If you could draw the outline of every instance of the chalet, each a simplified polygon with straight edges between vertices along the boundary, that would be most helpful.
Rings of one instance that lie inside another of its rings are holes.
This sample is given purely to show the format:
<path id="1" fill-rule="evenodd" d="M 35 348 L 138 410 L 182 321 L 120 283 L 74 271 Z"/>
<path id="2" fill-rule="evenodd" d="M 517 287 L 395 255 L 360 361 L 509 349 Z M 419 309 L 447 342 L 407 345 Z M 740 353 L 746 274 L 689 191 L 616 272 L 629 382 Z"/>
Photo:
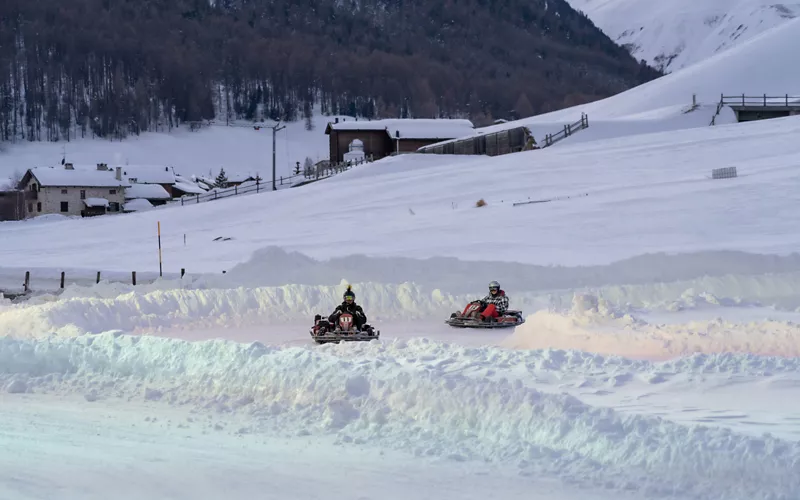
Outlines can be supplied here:
<path id="1" fill-rule="evenodd" d="M 347 153 L 357 152 L 374 159 L 379 159 L 394 154 L 415 152 L 421 147 L 446 140 L 472 135 L 474 131 L 474 125 L 467 119 L 391 119 L 359 121 L 360 120 L 341 121 L 337 118 L 335 122 L 328 123 L 325 132 L 329 137 L 330 150 L 329 154 L 330 161 L 335 164 L 343 162 Z"/>
<path id="2" fill-rule="evenodd" d="M 208 189 L 204 189 L 199 183 L 195 182 L 190 178 L 183 177 L 178 174 L 175 174 L 176 183 L 172 186 L 172 198 L 179 198 L 188 195 L 198 195 L 205 194 Z"/>
<path id="3" fill-rule="evenodd" d="M 113 173 L 103 170 L 99 164 L 97 170 L 77 169 L 70 163 L 66 163 L 63 168 L 43 167 L 32 168 L 27 171 L 20 182 L 20 187 L 25 193 L 25 210 L 24 219 L 46 214 L 53 214 L 89 216 L 120 212 L 125 200 L 125 189 L 131 184 L 123 179 L 121 168 L 117 167 Z"/>
<path id="4" fill-rule="evenodd" d="M 242 184 L 256 181 L 256 177 L 249 174 L 233 173 L 231 174 L 226 174 L 227 180 L 222 186 L 216 186 L 222 188 L 229 188 L 242 185 Z"/>
<path id="5" fill-rule="evenodd" d="M 174 173 L 171 167 L 159 165 L 122 165 L 115 168 L 122 168 L 122 178 L 134 184 L 152 184 L 159 185 L 172 197 L 174 197 L 173 188 L 177 181 Z M 98 168 L 102 165 L 107 166 L 106 164 L 99 164 Z"/>
<path id="6" fill-rule="evenodd" d="M 126 207 L 133 200 L 145 200 L 149 202 L 151 206 L 165 205 L 173 197 L 159 184 L 146 184 L 132 183 L 125 191 L 125 201 Z"/>

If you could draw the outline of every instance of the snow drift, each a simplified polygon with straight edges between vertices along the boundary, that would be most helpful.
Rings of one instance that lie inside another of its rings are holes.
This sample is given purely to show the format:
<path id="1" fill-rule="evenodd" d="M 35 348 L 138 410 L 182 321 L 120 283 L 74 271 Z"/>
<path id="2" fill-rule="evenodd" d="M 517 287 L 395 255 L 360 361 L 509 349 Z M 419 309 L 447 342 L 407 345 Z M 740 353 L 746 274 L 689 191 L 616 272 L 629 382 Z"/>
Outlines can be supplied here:
<path id="1" fill-rule="evenodd" d="M 290 435 L 335 434 L 344 442 L 373 444 L 458 460 L 486 460 L 514 464 L 531 474 L 548 473 L 587 486 L 636 490 L 647 495 L 670 495 L 700 499 L 787 499 L 800 488 L 800 476 L 796 475 L 800 444 L 769 437 L 752 438 L 722 429 L 683 426 L 657 418 L 619 414 L 612 410 L 591 407 L 567 395 L 548 394 L 526 387 L 522 381 L 503 378 L 472 377 L 450 371 L 451 358 L 426 358 L 427 370 L 403 362 L 404 345 L 382 346 L 378 342 L 352 350 L 343 345 L 317 349 L 276 349 L 257 344 L 243 345 L 217 341 L 194 343 L 148 337 L 105 335 L 35 341 L 0 339 L 0 369 L 11 392 L 84 391 L 89 399 L 136 396 L 164 403 L 213 407 L 230 412 L 244 412 L 261 421 L 260 430 Z M 367 357 L 352 354 L 357 351 L 372 351 Z"/>
<path id="2" fill-rule="evenodd" d="M 667 359 L 697 353 L 737 352 L 794 357 L 800 356 L 800 325 L 790 321 L 771 320 L 736 323 L 719 318 L 705 321 L 693 321 L 683 324 L 650 324 L 629 313 L 617 310 L 609 302 L 590 294 L 575 294 L 571 311 L 565 314 L 549 311 L 539 311 L 528 317 L 526 323 L 516 328 L 512 336 L 501 343 L 507 347 L 521 349 L 540 349 L 544 348 L 575 349 L 639 358 L 656 359 Z"/>

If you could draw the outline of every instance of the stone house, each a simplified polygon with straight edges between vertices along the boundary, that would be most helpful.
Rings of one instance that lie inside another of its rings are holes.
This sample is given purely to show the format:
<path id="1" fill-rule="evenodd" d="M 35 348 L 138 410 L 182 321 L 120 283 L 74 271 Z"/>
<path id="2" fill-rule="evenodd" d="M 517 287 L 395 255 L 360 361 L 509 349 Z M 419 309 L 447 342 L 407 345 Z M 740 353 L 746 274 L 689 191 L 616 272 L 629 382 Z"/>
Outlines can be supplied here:
<path id="1" fill-rule="evenodd" d="M 72 163 L 66 163 L 63 168 L 49 167 L 40 167 L 29 169 L 20 181 L 20 187 L 25 193 L 25 219 L 46 214 L 60 214 L 70 216 L 90 216 L 121 212 L 125 201 L 125 189 L 131 185 L 127 180 L 123 180 L 121 168 L 117 167 L 112 173 L 103 164 L 97 165 L 97 170 L 83 169 L 75 169 Z"/>

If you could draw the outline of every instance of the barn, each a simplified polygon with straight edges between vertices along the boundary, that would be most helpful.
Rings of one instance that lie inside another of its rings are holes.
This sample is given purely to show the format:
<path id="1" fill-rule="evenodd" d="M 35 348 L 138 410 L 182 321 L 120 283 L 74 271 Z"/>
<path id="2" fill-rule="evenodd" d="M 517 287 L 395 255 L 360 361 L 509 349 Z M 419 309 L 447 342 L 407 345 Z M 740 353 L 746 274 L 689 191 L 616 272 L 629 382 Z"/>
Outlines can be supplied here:
<path id="1" fill-rule="evenodd" d="M 345 154 L 350 151 L 350 145 L 357 140 L 363 144 L 364 156 L 376 159 L 395 154 L 416 152 L 421 147 L 447 140 L 474 134 L 474 126 L 471 121 L 464 119 L 394 119 L 372 120 L 337 120 L 328 124 L 324 133 L 329 136 L 331 164 L 343 163 Z"/>

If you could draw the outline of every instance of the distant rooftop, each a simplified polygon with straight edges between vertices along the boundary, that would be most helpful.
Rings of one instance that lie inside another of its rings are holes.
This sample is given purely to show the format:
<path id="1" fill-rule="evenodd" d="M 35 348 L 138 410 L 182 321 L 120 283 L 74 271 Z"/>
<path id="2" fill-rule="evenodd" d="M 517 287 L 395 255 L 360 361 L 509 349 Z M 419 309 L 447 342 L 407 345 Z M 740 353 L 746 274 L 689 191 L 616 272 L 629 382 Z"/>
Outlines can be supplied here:
<path id="1" fill-rule="evenodd" d="M 345 130 L 357 131 L 362 130 L 385 130 L 390 137 L 404 139 L 450 139 L 473 134 L 474 125 L 470 120 L 462 119 L 383 119 L 381 120 L 349 120 L 336 123 L 329 123 L 326 129 L 327 135 L 332 130 L 340 131 Z"/>

